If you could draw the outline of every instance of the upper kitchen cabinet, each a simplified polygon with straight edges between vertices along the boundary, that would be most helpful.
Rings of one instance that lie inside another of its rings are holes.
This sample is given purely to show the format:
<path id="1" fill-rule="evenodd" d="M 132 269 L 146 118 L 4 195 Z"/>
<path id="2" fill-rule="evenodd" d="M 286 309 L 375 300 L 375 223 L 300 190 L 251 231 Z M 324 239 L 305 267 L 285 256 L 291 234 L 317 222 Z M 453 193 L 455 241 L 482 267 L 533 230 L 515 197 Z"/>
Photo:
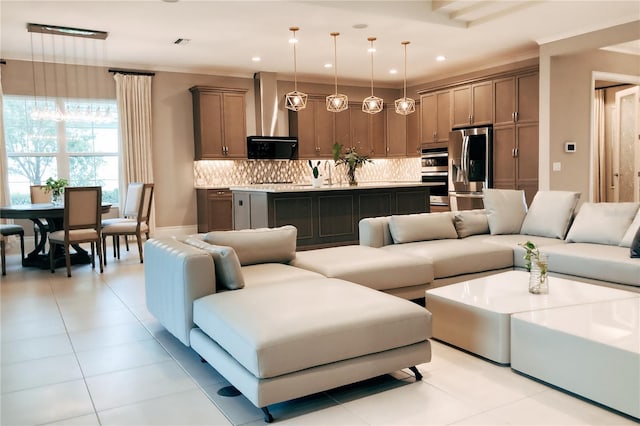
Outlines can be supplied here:
<path id="1" fill-rule="evenodd" d="M 538 72 L 496 79 L 493 83 L 494 93 L 494 125 L 497 126 L 518 123 L 522 124 L 538 122 L 538 113 L 539 83 Z"/>
<path id="2" fill-rule="evenodd" d="M 332 148 L 334 141 L 334 113 L 327 111 L 325 104 L 325 98 L 318 96 L 309 96 L 306 108 L 296 112 L 289 110 L 289 135 L 298 137 L 298 154 L 300 159 L 327 158 L 332 158 Z"/>
<path id="3" fill-rule="evenodd" d="M 492 113 L 493 115 L 493 88 L 492 81 L 487 81 L 453 88 L 451 91 L 452 103 L 453 128 L 492 124 L 493 120 Z"/>
<path id="4" fill-rule="evenodd" d="M 386 133 L 387 157 L 416 157 L 420 156 L 421 143 L 420 132 L 420 102 L 416 102 L 414 113 L 407 115 L 402 115 L 395 112 L 395 104 L 384 105 L 387 112 L 386 119 Z"/>
<path id="5" fill-rule="evenodd" d="M 421 108 L 421 103 L 417 101 L 415 106 L 416 110 L 415 112 L 406 116 L 407 131 L 406 148 L 406 157 L 420 157 L 421 153 L 421 135 L 420 130 Z"/>
<path id="6" fill-rule="evenodd" d="M 421 95 L 420 99 L 421 109 L 420 117 L 421 125 L 421 141 L 424 143 L 447 142 L 451 128 L 451 90 L 445 90 Z"/>
<path id="7" fill-rule="evenodd" d="M 195 160 L 207 159 L 246 158 L 246 116 L 245 95 L 248 90 L 198 86 L 190 88 L 193 104 L 194 126 Z"/>
<path id="8" fill-rule="evenodd" d="M 385 133 L 386 125 L 386 109 L 376 114 L 369 114 L 362 111 L 361 107 L 361 103 L 350 104 L 349 110 L 350 112 L 350 126 L 351 146 L 356 148 L 359 153 L 373 157 L 386 157 Z"/>

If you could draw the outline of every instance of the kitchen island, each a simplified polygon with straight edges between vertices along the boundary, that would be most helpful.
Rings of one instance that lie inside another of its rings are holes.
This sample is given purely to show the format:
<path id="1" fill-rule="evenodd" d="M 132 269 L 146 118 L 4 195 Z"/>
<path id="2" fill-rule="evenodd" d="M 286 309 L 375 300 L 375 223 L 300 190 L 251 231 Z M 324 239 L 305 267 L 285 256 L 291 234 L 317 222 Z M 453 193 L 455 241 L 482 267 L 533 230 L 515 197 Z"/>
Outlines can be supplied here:
<path id="1" fill-rule="evenodd" d="M 303 184 L 261 184 L 230 187 L 233 195 L 233 203 L 234 229 L 252 229 L 266 227 L 276 227 L 289 224 L 297 227 L 298 233 L 297 246 L 304 249 L 353 244 L 359 244 L 358 222 L 363 218 L 370 217 L 429 212 L 429 188 L 432 184 L 417 182 L 361 182 L 355 186 L 344 184 L 327 185 L 317 188 Z"/>

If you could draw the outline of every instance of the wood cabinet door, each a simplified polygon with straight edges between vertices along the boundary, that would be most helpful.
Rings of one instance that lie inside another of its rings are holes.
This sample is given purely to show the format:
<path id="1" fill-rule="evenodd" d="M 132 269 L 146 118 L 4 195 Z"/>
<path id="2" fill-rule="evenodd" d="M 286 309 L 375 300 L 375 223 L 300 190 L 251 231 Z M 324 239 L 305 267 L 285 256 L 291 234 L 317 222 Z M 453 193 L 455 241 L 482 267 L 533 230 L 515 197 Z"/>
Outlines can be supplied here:
<path id="1" fill-rule="evenodd" d="M 421 141 L 424 143 L 431 143 L 436 141 L 436 137 L 438 117 L 438 109 L 437 96 L 434 92 L 429 94 L 421 95 L 420 99 L 421 107 L 420 115 L 421 127 Z"/>
<path id="2" fill-rule="evenodd" d="M 538 122 L 539 118 L 539 73 L 533 73 L 531 74 L 527 74 L 517 77 L 517 122 L 521 124 L 528 123 Z"/>
<path id="3" fill-rule="evenodd" d="M 224 138 L 223 129 L 223 102 L 221 93 L 193 93 L 194 104 L 194 124 L 195 156 L 195 160 L 220 158 L 224 157 L 223 142 Z"/>
<path id="4" fill-rule="evenodd" d="M 224 137 L 224 143 L 227 148 L 227 158 L 247 158 L 246 143 L 246 119 L 245 94 L 223 93 Z"/>
<path id="5" fill-rule="evenodd" d="M 471 85 L 456 87 L 451 90 L 452 114 L 452 127 L 462 127 L 469 126 L 471 122 Z"/>
<path id="6" fill-rule="evenodd" d="M 334 134 L 334 119 L 335 113 L 330 112 L 326 108 L 324 99 L 320 100 L 314 100 L 315 142 L 317 149 L 316 155 L 323 158 L 332 158 L 332 148 L 335 141 Z"/>
<path id="7" fill-rule="evenodd" d="M 508 77 L 493 81 L 494 93 L 494 126 L 507 125 L 513 124 L 515 120 L 516 104 L 516 85 L 514 77 Z"/>
<path id="8" fill-rule="evenodd" d="M 538 138 L 538 123 L 530 123 L 528 124 L 517 124 L 515 127 L 515 142 L 517 162 L 516 175 L 516 186 L 525 190 L 525 194 L 528 204 L 530 204 L 538 188 L 539 143 Z"/>
<path id="9" fill-rule="evenodd" d="M 198 232 L 207 232 L 215 230 L 229 230 L 233 229 L 233 207 L 232 194 L 229 189 L 197 189 L 197 204 L 198 226 Z"/>
<path id="10" fill-rule="evenodd" d="M 436 137 L 436 142 L 444 142 L 448 141 L 451 128 L 451 95 L 449 90 L 436 93 L 437 105 Z"/>
<path id="11" fill-rule="evenodd" d="M 359 103 L 349 106 L 350 116 L 350 127 L 351 139 L 350 144 L 345 147 L 355 147 L 360 154 L 371 155 L 372 147 L 369 140 L 369 115 L 361 111 Z"/>
<path id="12" fill-rule="evenodd" d="M 491 81 L 474 84 L 471 87 L 472 95 L 472 100 L 471 123 L 474 125 L 492 124 L 493 120 L 493 86 Z"/>
<path id="13" fill-rule="evenodd" d="M 298 137 L 298 155 L 300 159 L 315 158 L 317 151 L 315 141 L 315 107 L 312 101 L 308 100 L 306 108 L 298 111 L 293 111 L 289 110 L 288 114 L 289 118 L 289 135 Z"/>
<path id="14" fill-rule="evenodd" d="M 386 157 L 386 119 L 387 111 L 383 109 L 384 110 L 373 115 L 367 114 L 369 117 L 369 131 L 370 155 L 376 157 Z"/>
<path id="15" fill-rule="evenodd" d="M 405 116 L 395 113 L 393 105 L 384 105 L 387 110 L 386 119 L 386 125 L 387 133 L 386 137 L 387 143 L 387 157 L 404 157 L 407 153 L 407 132 L 408 128 L 407 123 L 407 116 Z"/>
<path id="16" fill-rule="evenodd" d="M 421 154 L 421 145 L 420 122 L 422 106 L 421 103 L 416 103 L 416 111 L 413 113 L 402 117 L 406 117 L 407 132 L 406 151 L 406 157 L 419 157 Z"/>
<path id="17" fill-rule="evenodd" d="M 350 109 L 336 113 L 332 113 L 334 116 L 334 137 L 336 142 L 342 145 L 346 148 L 350 147 L 352 143 L 351 140 L 351 127 L 350 123 L 351 117 Z"/>
<path id="18" fill-rule="evenodd" d="M 514 157 L 515 151 L 515 126 L 509 125 L 510 126 L 494 127 L 493 132 L 493 173 L 494 187 L 504 189 L 514 189 L 516 180 L 516 161 Z"/>

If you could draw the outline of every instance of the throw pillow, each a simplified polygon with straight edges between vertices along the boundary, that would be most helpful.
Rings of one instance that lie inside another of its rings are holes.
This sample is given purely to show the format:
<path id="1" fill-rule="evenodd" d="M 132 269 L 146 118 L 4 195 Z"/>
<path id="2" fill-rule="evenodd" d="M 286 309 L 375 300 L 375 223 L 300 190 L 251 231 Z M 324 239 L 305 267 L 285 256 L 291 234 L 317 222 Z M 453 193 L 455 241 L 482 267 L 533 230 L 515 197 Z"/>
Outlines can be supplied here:
<path id="1" fill-rule="evenodd" d="M 247 265 L 265 263 L 287 263 L 295 258 L 297 233 L 297 228 L 290 225 L 286 225 L 278 228 L 265 228 L 229 231 L 213 231 L 206 234 L 204 240 L 212 244 L 233 247 L 238 257 L 240 262 L 243 266 Z"/>
<path id="2" fill-rule="evenodd" d="M 620 246 L 625 247 L 631 247 L 634 236 L 639 228 L 640 230 L 640 209 L 636 214 L 635 218 L 627 230 L 620 243 Z"/>
<path id="3" fill-rule="evenodd" d="M 524 191 L 520 190 L 494 189 L 483 189 L 483 198 L 484 206 L 487 212 L 487 217 L 491 235 L 504 234 L 519 234 L 527 211 Z"/>
<path id="4" fill-rule="evenodd" d="M 632 243 L 630 249 L 630 257 L 633 258 L 640 258 L 640 229 L 639 227 L 632 241 Z"/>
<path id="5" fill-rule="evenodd" d="M 389 220 L 389 230 L 395 244 L 411 242 L 453 238 L 457 240 L 458 236 L 452 221 L 452 216 L 450 212 L 443 212 L 441 213 L 430 213 L 412 214 L 391 216 Z"/>
<path id="6" fill-rule="evenodd" d="M 221 287 L 231 290 L 240 289 L 244 287 L 244 278 L 242 274 L 240 262 L 233 248 L 224 246 L 212 245 L 200 239 L 192 237 L 188 237 L 183 242 L 206 251 L 211 255 L 214 261 L 215 268 L 216 282 Z"/>
<path id="7" fill-rule="evenodd" d="M 455 228 L 460 239 L 468 236 L 480 234 L 486 234 L 490 233 L 486 211 L 483 209 L 477 209 L 475 210 L 466 210 L 455 212 L 454 221 Z"/>
<path id="8" fill-rule="evenodd" d="M 558 191 L 538 191 L 535 196 L 524 219 L 520 233 L 522 234 L 553 238 L 564 239 L 565 237 L 580 196 L 580 192 Z"/>
<path id="9" fill-rule="evenodd" d="M 567 235 L 566 240 L 572 242 L 592 243 L 610 245 L 619 245 L 625 233 L 629 227 L 638 209 L 638 203 L 593 203 L 587 202 L 581 206 Z"/>

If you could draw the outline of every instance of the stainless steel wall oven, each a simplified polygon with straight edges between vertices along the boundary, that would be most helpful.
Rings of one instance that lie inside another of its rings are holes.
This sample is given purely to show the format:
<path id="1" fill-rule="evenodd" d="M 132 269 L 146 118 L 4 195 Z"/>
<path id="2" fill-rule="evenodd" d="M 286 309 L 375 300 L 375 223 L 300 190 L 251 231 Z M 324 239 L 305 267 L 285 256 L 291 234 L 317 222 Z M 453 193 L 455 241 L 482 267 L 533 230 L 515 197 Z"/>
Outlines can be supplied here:
<path id="1" fill-rule="evenodd" d="M 422 182 L 438 183 L 438 185 L 430 187 L 430 204 L 433 206 L 448 206 L 449 202 L 448 191 L 448 149 L 446 145 L 438 144 L 440 145 L 433 144 L 433 146 L 424 146 L 421 150 L 421 178 Z"/>

